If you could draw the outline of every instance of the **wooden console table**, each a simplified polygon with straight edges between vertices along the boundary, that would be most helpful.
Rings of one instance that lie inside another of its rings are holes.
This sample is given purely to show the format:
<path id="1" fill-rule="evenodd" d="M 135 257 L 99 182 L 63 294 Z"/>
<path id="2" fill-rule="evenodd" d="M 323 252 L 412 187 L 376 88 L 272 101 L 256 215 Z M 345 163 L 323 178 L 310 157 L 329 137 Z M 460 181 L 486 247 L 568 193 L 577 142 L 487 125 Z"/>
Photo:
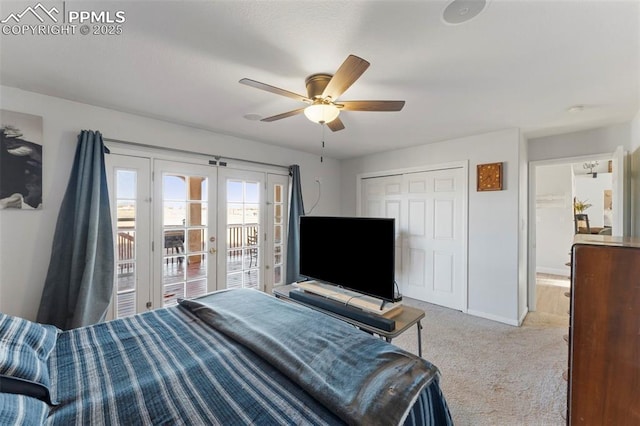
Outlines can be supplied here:
<path id="1" fill-rule="evenodd" d="M 422 328 L 421 321 L 425 316 L 425 312 L 419 309 L 403 305 L 398 311 L 393 311 L 383 315 L 385 318 L 394 319 L 396 326 L 393 331 L 385 331 L 324 309 L 292 299 L 289 295 L 290 291 L 298 288 L 293 284 L 273 288 L 273 292 L 276 297 L 288 301 L 300 304 L 334 317 L 359 328 L 367 332 L 375 334 L 383 338 L 391 344 L 393 338 L 398 336 L 410 328 L 415 324 L 417 328 L 418 356 L 422 357 L 422 345 L 421 332 Z"/>

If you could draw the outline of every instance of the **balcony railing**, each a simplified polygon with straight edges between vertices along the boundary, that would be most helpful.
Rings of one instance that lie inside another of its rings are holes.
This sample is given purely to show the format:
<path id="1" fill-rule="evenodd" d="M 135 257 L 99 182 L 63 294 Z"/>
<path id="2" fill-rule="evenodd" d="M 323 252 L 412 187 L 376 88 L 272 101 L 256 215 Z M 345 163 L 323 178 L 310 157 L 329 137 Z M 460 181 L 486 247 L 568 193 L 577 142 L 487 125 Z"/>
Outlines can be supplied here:
<path id="1" fill-rule="evenodd" d="M 227 239 L 228 243 L 227 252 L 227 264 L 234 264 L 241 263 L 243 258 L 243 248 L 247 248 L 251 257 L 249 263 L 249 268 L 257 266 L 258 245 L 258 225 L 240 226 L 230 226 L 227 230 Z M 117 259 L 121 262 L 118 262 L 118 275 L 121 276 L 133 273 L 135 257 L 135 238 L 132 231 L 120 230 L 117 236 Z M 184 254 L 184 232 L 166 233 L 164 240 L 163 251 L 163 256 L 174 256 L 177 254 Z M 135 219 L 120 219 L 118 223 L 132 221 Z M 243 240 L 243 228 L 247 228 L 246 235 L 246 240 Z"/>

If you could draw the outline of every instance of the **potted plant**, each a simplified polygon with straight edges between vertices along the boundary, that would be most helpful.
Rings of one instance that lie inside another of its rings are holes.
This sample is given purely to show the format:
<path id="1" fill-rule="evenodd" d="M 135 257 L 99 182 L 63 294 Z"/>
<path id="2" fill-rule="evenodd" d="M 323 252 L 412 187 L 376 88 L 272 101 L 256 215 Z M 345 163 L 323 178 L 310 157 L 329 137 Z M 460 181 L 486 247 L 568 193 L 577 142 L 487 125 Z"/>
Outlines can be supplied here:
<path id="1" fill-rule="evenodd" d="M 590 207 L 593 205 L 586 202 L 589 200 L 587 200 L 581 201 L 576 198 L 574 201 L 573 206 L 576 213 L 582 213 Z"/>

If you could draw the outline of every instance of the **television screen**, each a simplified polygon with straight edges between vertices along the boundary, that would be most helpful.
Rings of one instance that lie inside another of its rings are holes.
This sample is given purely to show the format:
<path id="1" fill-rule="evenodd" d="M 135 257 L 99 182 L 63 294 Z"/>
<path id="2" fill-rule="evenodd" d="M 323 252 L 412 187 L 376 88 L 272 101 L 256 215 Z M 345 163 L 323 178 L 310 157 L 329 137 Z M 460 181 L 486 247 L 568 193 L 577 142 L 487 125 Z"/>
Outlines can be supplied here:
<path id="1" fill-rule="evenodd" d="M 395 295 L 394 271 L 395 263 L 395 238 L 394 219 L 379 218 L 331 217 L 304 216 L 300 218 L 300 275 L 329 283 L 392 302 L 396 300 Z"/>

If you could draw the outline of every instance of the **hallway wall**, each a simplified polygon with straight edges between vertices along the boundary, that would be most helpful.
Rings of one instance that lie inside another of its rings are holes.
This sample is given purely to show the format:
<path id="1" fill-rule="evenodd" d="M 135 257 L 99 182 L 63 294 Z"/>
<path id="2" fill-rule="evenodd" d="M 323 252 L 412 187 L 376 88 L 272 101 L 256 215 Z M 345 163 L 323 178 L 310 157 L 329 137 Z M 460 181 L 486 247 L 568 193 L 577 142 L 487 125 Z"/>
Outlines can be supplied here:
<path id="1" fill-rule="evenodd" d="M 572 172 L 570 164 L 558 164 L 560 165 L 538 166 L 536 170 L 536 204 L 535 208 L 536 214 L 535 220 L 536 226 L 536 272 L 568 276 L 569 270 L 565 264 L 569 258 L 569 253 L 574 233 L 572 206 Z"/>

